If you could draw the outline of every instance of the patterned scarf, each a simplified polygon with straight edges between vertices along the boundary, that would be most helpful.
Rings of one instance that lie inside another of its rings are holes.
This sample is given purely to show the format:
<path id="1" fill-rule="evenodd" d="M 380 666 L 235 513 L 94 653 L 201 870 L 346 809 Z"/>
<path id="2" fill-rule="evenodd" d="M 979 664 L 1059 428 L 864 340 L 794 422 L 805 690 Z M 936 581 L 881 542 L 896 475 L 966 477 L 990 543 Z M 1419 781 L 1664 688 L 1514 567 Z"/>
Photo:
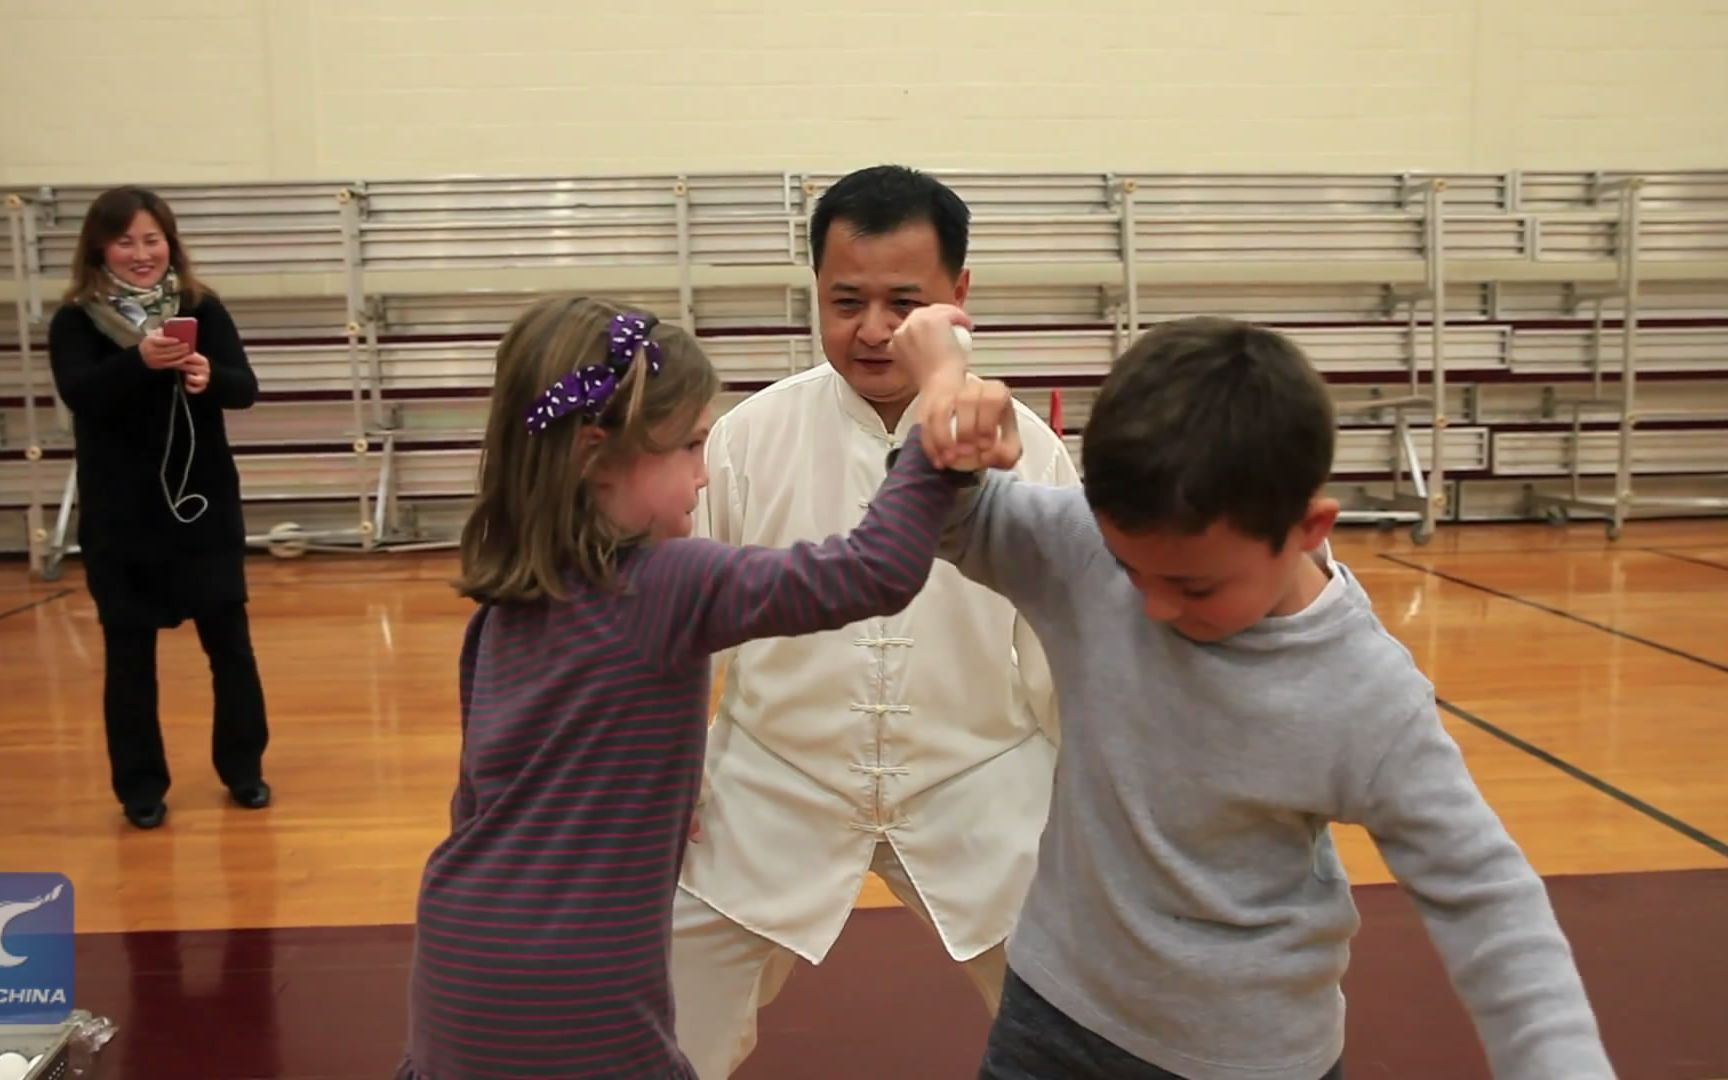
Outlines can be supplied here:
<path id="1" fill-rule="evenodd" d="M 179 278 L 171 267 L 153 287 L 143 288 L 123 281 L 104 267 L 103 274 L 107 295 L 87 300 L 81 305 L 104 334 L 123 348 L 137 345 L 149 331 L 157 329 L 169 318 L 176 316 L 180 309 Z"/>

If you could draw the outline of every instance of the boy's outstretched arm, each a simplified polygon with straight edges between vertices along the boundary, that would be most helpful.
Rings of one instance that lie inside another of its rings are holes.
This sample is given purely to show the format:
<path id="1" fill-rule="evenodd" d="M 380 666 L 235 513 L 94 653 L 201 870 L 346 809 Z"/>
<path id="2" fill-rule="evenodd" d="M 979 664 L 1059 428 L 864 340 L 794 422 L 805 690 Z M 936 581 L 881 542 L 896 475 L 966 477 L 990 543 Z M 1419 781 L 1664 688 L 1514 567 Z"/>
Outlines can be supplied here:
<path id="1" fill-rule="evenodd" d="M 1074 582 L 1098 556 L 1107 554 L 1080 489 L 1030 483 L 1012 472 L 986 471 L 978 490 L 957 502 L 942 534 L 937 556 L 954 564 L 965 577 L 1005 597 L 1023 612 L 1036 616 L 1045 601 Z"/>
<path id="2" fill-rule="evenodd" d="M 1595 1080 L 1615 1077 L 1570 947 L 1559 926 L 1543 883 L 1475 786 L 1456 743 L 1445 730 L 1431 700 L 1397 734 L 1368 785 L 1358 819 L 1367 828 L 1397 879 L 1412 897 L 1485 1046 L 1493 1076 L 1501 1080 Z"/>
<path id="3" fill-rule="evenodd" d="M 949 519 L 938 554 L 972 580 L 1008 598 L 1020 609 L 1030 612 L 1053 572 L 1060 574 L 1084 563 L 1104 549 L 1080 490 L 1026 483 L 1010 470 L 1019 462 L 1021 447 L 1015 404 L 1002 383 L 986 383 L 965 372 L 965 351 L 957 346 L 950 326 L 960 320 L 941 304 L 915 311 L 896 331 L 891 350 L 919 384 L 918 420 L 924 448 L 932 461 L 950 467 L 983 468 L 981 488 L 961 498 Z"/>

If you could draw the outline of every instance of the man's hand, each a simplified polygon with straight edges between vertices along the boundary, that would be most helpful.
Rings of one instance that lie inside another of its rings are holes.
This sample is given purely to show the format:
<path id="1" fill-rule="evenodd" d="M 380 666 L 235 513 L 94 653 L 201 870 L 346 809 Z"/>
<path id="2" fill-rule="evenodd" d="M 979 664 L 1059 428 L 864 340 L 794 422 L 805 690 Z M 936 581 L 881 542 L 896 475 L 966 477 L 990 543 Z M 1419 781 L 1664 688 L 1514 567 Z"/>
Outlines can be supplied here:
<path id="1" fill-rule="evenodd" d="M 920 402 L 918 413 L 925 453 L 940 467 L 974 471 L 981 468 L 1012 468 L 1020 458 L 1021 448 L 1011 396 L 1006 385 L 998 380 L 981 380 L 967 371 L 967 352 L 955 338 L 955 327 L 972 328 L 971 318 L 957 306 L 937 304 L 917 309 L 895 329 L 889 348 L 892 356 L 903 365 L 919 388 Z"/>
<path id="2" fill-rule="evenodd" d="M 893 332 L 888 349 L 890 356 L 906 370 L 921 393 L 934 383 L 951 382 L 958 387 L 967 368 L 967 357 L 954 336 L 954 326 L 972 328 L 971 319 L 963 310 L 953 305 L 934 304 L 914 310 Z"/>
<path id="3" fill-rule="evenodd" d="M 711 795 L 711 785 L 707 770 L 704 768 L 696 801 L 691 814 L 689 829 L 689 840 L 693 843 L 700 843 L 703 838 L 703 831 L 701 827 L 700 816 L 701 810 L 708 802 Z"/>

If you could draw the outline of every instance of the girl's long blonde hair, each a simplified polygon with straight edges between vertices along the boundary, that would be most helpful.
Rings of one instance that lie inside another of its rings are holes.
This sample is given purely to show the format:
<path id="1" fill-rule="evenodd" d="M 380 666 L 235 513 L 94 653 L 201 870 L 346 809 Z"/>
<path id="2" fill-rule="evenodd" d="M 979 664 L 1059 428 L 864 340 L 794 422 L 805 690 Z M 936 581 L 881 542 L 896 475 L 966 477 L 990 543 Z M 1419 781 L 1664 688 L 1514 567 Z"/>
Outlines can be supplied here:
<path id="1" fill-rule="evenodd" d="M 487 602 L 517 602 L 567 595 L 570 576 L 600 586 L 614 583 L 619 551 L 642 537 L 622 533 L 596 506 L 591 478 L 597 466 L 625 463 L 642 453 L 665 453 L 684 444 L 721 384 L 711 362 L 693 336 L 676 326 L 658 322 L 648 337 L 660 347 L 660 369 L 651 376 L 646 358 L 639 350 L 598 419 L 571 412 L 532 434 L 525 419 L 542 393 L 571 372 L 608 361 L 608 329 L 613 317 L 630 310 L 605 300 L 577 297 L 540 300 L 517 319 L 498 346 L 491 408 L 483 445 L 476 502 L 460 538 L 461 570 L 455 586 L 466 597 Z M 597 443 L 583 431 L 598 426 L 607 436 Z M 666 438 L 670 426 L 678 437 Z"/>

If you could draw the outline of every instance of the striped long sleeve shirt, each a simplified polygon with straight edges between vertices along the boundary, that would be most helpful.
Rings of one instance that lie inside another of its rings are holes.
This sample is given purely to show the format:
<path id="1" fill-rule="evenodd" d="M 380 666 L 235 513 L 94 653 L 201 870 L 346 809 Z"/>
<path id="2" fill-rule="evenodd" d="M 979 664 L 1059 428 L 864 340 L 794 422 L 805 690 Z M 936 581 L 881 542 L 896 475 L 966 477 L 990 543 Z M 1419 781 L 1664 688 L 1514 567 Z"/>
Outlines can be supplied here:
<path id="1" fill-rule="evenodd" d="M 850 534 L 781 549 L 730 546 L 693 537 L 647 545 L 623 557 L 619 592 L 578 585 L 568 600 L 481 607 L 469 624 L 461 651 L 459 683 L 464 740 L 449 837 L 431 853 L 422 879 L 411 981 L 409 1053 L 401 1075 L 432 1080 L 495 1078 L 693 1078 L 675 1043 L 668 970 L 672 904 L 703 764 L 711 654 L 755 638 L 813 633 L 905 609 L 925 583 L 956 485 L 929 463 L 913 433 L 859 526 Z"/>

